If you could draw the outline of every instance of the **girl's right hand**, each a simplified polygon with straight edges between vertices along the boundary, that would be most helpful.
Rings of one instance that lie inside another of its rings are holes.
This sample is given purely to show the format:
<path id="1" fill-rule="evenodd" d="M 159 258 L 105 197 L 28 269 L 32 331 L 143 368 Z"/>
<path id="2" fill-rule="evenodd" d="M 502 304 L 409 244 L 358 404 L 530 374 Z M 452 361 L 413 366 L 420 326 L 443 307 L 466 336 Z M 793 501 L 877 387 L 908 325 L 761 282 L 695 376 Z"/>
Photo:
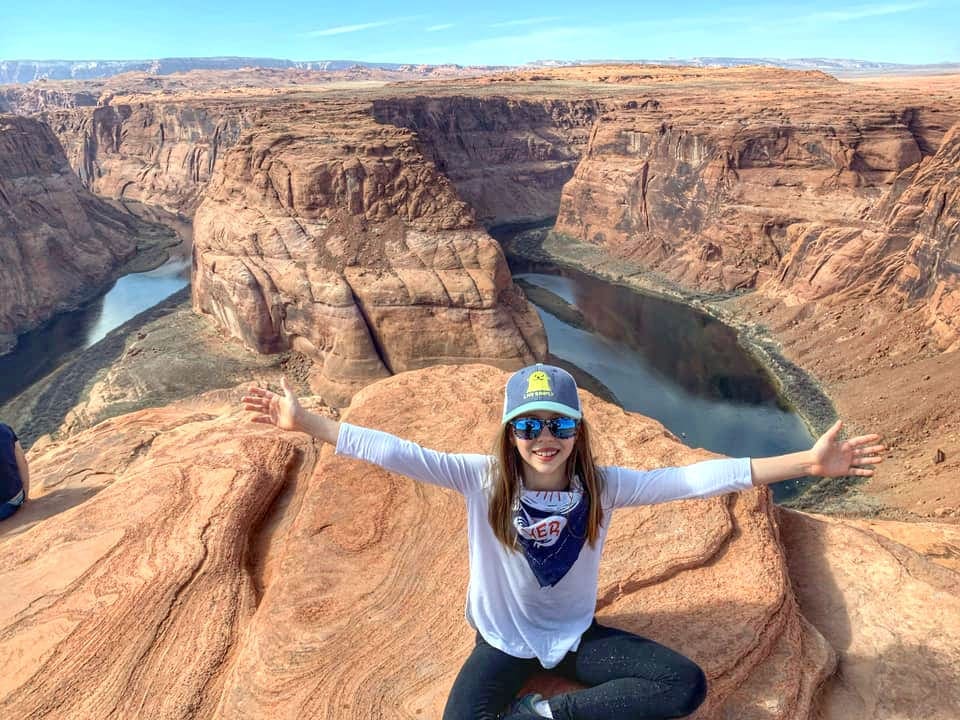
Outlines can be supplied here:
<path id="1" fill-rule="evenodd" d="M 281 379 L 283 395 L 279 395 L 269 390 L 256 386 L 249 387 L 248 394 L 242 398 L 244 409 L 256 413 L 251 419 L 252 422 L 271 424 L 282 430 L 300 430 L 300 420 L 304 412 L 284 375 Z"/>

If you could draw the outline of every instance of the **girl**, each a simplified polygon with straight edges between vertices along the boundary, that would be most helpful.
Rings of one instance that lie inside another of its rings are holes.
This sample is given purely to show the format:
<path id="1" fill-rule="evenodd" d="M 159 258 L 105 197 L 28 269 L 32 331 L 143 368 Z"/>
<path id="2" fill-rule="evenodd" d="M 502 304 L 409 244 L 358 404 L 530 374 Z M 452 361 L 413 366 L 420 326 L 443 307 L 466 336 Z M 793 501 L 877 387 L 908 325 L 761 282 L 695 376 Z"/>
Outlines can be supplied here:
<path id="1" fill-rule="evenodd" d="M 477 632 L 476 644 L 455 681 L 444 712 L 444 720 L 516 720 L 541 717 L 586 720 L 683 717 L 693 712 L 706 696 L 706 676 L 694 662 L 653 641 L 597 623 L 593 616 L 597 592 L 599 563 L 611 511 L 615 508 L 722 494 L 807 475 L 873 475 L 865 465 L 879 464 L 884 447 L 876 434 L 838 441 L 839 420 L 807 451 L 767 458 L 710 460 L 683 467 L 643 471 L 619 467 L 597 467 L 592 456 L 588 429 L 573 376 L 559 368 L 537 363 L 510 376 L 505 389 L 501 429 L 493 456 L 438 453 L 386 433 L 337 422 L 302 409 L 284 378 L 282 396 L 256 386 L 243 398 L 244 408 L 257 413 L 251 420 L 305 433 L 336 446 L 336 453 L 372 462 L 388 470 L 456 490 L 465 496 L 467 507 L 470 575 L 466 613 L 468 622 Z M 544 699 L 534 693 L 510 704 L 530 675 L 542 666 L 579 681 L 589 688 Z"/>

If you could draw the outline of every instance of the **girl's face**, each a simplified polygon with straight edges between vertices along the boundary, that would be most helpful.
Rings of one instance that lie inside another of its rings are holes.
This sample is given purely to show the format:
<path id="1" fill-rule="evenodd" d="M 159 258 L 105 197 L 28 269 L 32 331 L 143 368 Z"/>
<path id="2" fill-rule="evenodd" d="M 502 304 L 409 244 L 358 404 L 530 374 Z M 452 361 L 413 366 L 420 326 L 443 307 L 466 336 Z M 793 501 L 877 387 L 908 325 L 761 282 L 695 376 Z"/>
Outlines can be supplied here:
<path id="1" fill-rule="evenodd" d="M 564 439 L 554 437 L 548 426 L 544 427 L 538 437 L 528 440 L 516 437 L 511 427 L 509 431 L 511 442 L 517 449 L 523 463 L 524 483 L 527 488 L 533 490 L 564 490 L 567 485 L 566 464 L 575 446 L 577 435 Z M 563 416 L 547 411 L 533 411 L 521 417 L 533 417 L 544 421 Z"/>

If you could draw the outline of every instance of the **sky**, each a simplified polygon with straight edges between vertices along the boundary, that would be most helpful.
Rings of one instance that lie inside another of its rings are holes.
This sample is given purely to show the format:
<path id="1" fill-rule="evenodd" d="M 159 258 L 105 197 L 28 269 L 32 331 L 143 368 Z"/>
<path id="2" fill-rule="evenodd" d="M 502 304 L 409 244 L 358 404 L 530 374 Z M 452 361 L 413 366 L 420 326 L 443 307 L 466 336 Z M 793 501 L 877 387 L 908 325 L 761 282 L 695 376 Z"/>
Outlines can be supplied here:
<path id="1" fill-rule="evenodd" d="M 453 5 L 447 0 L 306 2 L 299 0 L 160 0 L 151 3 L 110 0 L 30 0 L 0 4 L 0 59 L 145 59 L 167 57 L 249 56 L 307 60 L 345 60 L 440 64 L 516 65 L 540 60 L 659 59 L 714 56 L 786 59 L 804 57 L 843 58 L 914 64 L 960 61 L 960 0 L 891 0 L 887 2 L 780 2 L 746 0 L 742 2 L 567 0 L 524 2 L 495 0 Z"/>

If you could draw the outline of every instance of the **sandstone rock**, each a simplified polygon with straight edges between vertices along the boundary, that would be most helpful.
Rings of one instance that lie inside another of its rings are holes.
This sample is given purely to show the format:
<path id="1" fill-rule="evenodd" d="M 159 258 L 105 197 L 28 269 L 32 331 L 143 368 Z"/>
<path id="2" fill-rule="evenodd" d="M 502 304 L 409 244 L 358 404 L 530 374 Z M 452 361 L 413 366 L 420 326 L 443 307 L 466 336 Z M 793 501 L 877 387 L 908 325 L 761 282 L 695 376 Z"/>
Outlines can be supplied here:
<path id="1" fill-rule="evenodd" d="M 796 75 L 783 78 L 774 116 L 737 93 L 711 88 L 709 105 L 701 88 L 690 87 L 682 98 L 603 112 L 572 180 L 565 187 L 555 231 L 583 242 L 600 245 L 690 288 L 726 291 L 759 285 L 771 275 L 785 253 L 794 252 L 803 237 L 819 240 L 823 233 L 839 233 L 810 255 L 829 263 L 841 274 L 870 272 L 869 262 L 850 262 L 861 257 L 857 247 L 848 242 L 875 201 L 878 189 L 888 189 L 896 174 L 917 163 L 938 137 L 938 119 L 902 108 L 902 98 L 861 95 L 860 104 L 838 108 L 844 90 L 813 77 Z M 827 273 L 817 279 L 823 296 L 835 291 L 839 283 Z M 657 88 L 667 99 L 673 93 Z"/>
<path id="2" fill-rule="evenodd" d="M 217 102 L 200 104 L 124 102 L 117 101 L 98 107 L 48 111 L 42 115 L 60 138 L 70 162 L 83 182 L 91 191 L 109 198 L 134 200 L 192 214 L 224 150 L 236 142 L 242 129 L 251 123 L 255 108 L 248 105 Z"/>
<path id="3" fill-rule="evenodd" d="M 893 547 L 893 543 L 905 546 L 932 562 L 960 573 L 960 526 L 928 521 L 920 522 L 904 522 L 874 519 L 845 519 L 845 525 L 875 533 L 894 542 L 887 543 L 887 547 Z M 950 508 L 941 508 L 933 512 L 935 516 L 943 517 L 950 513 Z"/>
<path id="4" fill-rule="evenodd" d="M 324 455 L 277 563 L 283 569 L 267 592 L 226 683 L 218 717 L 258 717 L 267 712 L 276 717 L 439 717 L 455 674 L 472 644 L 472 633 L 461 618 L 467 575 L 463 502 L 451 492 L 424 486 L 342 458 Z M 766 494 L 754 491 L 732 501 L 722 498 L 617 512 L 601 577 L 600 618 L 669 643 L 690 654 L 707 668 L 713 688 L 709 704 L 698 717 L 721 718 L 736 689 L 752 678 L 757 692 L 772 697 L 791 687 L 785 713 L 770 717 L 804 717 L 814 690 L 831 665 L 832 653 L 796 613 Z M 390 430 L 442 450 L 485 451 L 497 425 L 503 374 L 489 367 L 441 367 L 398 375 L 365 388 L 355 396 L 345 419 Z M 601 425 L 615 420 L 621 432 L 601 436 L 600 455 L 606 461 L 655 465 L 691 461 L 706 456 L 680 447 L 657 425 L 585 396 L 586 412 Z M 775 646 L 786 659 L 782 675 L 757 680 L 763 661 Z M 533 687 L 556 690 L 567 686 L 552 679 L 538 679 Z"/>
<path id="5" fill-rule="evenodd" d="M 763 289 L 770 293 L 782 292 L 801 301 L 827 299 L 834 304 L 866 297 L 877 298 L 893 308 L 898 302 L 922 308 L 926 323 L 947 351 L 960 347 L 960 330 L 956 323 L 958 304 L 956 290 L 960 277 L 960 219 L 956 211 L 960 198 L 957 169 L 960 165 L 960 124 L 955 124 L 944 137 L 935 154 L 911 165 L 896 178 L 883 198 L 870 213 L 870 223 L 833 227 L 818 223 L 792 226 L 791 252 L 782 259 L 778 280 Z"/>
<path id="6" fill-rule="evenodd" d="M 0 540 L 7 562 L 2 571 L 5 601 L 0 609 L 0 656 L 7 671 L 0 682 L 0 707 L 7 718 L 182 717 L 202 715 L 221 686 L 220 674 L 243 625 L 256 608 L 263 578 L 261 532 L 269 509 L 304 457 L 295 443 L 262 433 L 223 414 L 226 406 L 182 407 L 148 411 L 104 425 L 63 445 L 47 447 L 48 456 L 31 453 L 38 493 L 16 517 L 17 525 L 36 523 L 27 531 L 11 535 L 5 522 Z M 86 464 L 61 468 L 61 457 L 72 458 L 77 450 L 86 453 Z M 90 480 L 102 487 L 95 496 L 78 505 Z"/>
<path id="7" fill-rule="evenodd" d="M 39 325 L 56 313 L 75 308 L 103 290 L 105 285 L 115 279 L 120 266 L 137 252 L 139 242 L 145 244 L 148 233 L 157 234 L 158 228 L 150 228 L 132 215 L 97 198 L 84 189 L 72 172 L 59 143 L 48 126 L 35 120 L 11 116 L 0 116 L 0 283 L 0 353 L 12 349 L 18 334 Z"/>
<path id="8" fill-rule="evenodd" d="M 423 485 L 317 449 L 304 437 L 250 424 L 236 408 L 239 391 L 213 393 L 163 408 L 112 419 L 65 441 L 40 443 L 29 453 L 36 480 L 31 502 L 0 530 L 0 549 L 7 560 L 0 576 L 8 595 L 0 610 L 0 658 L 10 670 L 0 680 L 0 708 L 8 718 L 197 717 L 398 718 L 439 716 L 450 685 L 474 638 L 462 615 L 467 573 L 463 502 L 455 493 Z M 679 648 L 702 664 L 711 680 L 710 696 L 695 718 L 822 718 L 949 717 L 957 711 L 957 577 L 897 544 L 838 521 L 775 511 L 765 490 L 617 512 L 601 572 L 599 617 Z M 440 367 L 390 377 L 356 394 L 346 419 L 397 432 L 441 450 L 484 452 L 496 429 L 505 373 L 486 366 Z M 651 466 L 691 462 L 709 455 L 680 446 L 660 425 L 583 394 L 586 413 L 599 427 L 617 426 L 618 433 L 596 433 L 601 461 Z M 840 653 L 843 676 L 832 680 L 816 708 L 817 691 L 834 665 L 833 645 Z M 546 675 L 531 686 L 554 693 L 570 686 Z"/>
<path id="9" fill-rule="evenodd" d="M 264 128 L 245 137 L 230 153 L 195 217 L 194 308 L 215 317 L 227 331 L 262 353 L 294 348 L 314 359 L 313 387 L 331 402 L 342 403 L 369 380 L 434 363 L 479 360 L 511 368 L 543 356 L 546 340 L 538 317 L 512 282 L 499 246 L 475 226 L 471 212 L 429 160 L 422 156 L 407 131 L 375 124 L 361 116 L 347 125 L 336 119 L 354 111 L 348 106 L 327 109 L 329 120 L 319 132 L 316 117 L 298 128 L 289 125 L 281 132 Z"/>
<path id="10" fill-rule="evenodd" d="M 828 720 L 884 720 L 888 718 L 950 718 L 960 716 L 960 626 L 960 575 L 935 565 L 906 548 L 870 532 L 833 519 L 780 510 L 782 535 L 794 586 L 802 612 L 839 653 L 839 673 L 828 682 L 819 701 L 818 716 Z"/>
<path id="11" fill-rule="evenodd" d="M 378 121 L 414 130 L 421 146 L 473 210 L 479 222 L 485 224 L 526 222 L 556 216 L 562 187 L 571 177 L 589 138 L 590 130 L 600 111 L 601 103 L 594 100 L 559 99 L 533 100 L 522 98 L 496 97 L 457 97 L 384 98 L 373 101 L 373 114 Z"/>

